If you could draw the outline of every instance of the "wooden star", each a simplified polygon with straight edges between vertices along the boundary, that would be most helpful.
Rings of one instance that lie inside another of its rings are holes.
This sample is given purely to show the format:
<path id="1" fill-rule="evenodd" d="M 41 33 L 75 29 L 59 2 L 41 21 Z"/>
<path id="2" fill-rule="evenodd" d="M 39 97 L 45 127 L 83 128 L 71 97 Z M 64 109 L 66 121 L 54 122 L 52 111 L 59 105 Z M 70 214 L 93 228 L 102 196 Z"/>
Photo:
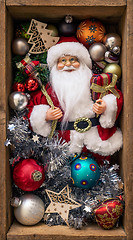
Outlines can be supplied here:
<path id="1" fill-rule="evenodd" d="M 69 186 L 67 185 L 58 193 L 45 189 L 47 190 L 45 190 L 51 202 L 49 206 L 47 208 L 45 212 L 46 213 L 57 213 L 61 216 L 69 227 L 68 220 L 69 211 L 76 208 L 81 206 L 82 205 L 78 203 L 69 197 Z"/>

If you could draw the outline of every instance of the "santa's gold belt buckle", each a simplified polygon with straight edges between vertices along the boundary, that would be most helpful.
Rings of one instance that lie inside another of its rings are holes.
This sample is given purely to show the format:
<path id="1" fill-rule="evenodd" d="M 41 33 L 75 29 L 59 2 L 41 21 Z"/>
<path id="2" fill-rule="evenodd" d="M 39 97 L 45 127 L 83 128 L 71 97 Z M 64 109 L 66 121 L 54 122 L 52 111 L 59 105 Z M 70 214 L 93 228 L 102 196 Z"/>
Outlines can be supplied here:
<path id="1" fill-rule="evenodd" d="M 78 118 L 74 123 L 74 128 L 77 132 L 82 133 L 86 132 L 87 131 L 91 128 L 92 124 L 91 120 L 88 118 L 82 117 L 84 118 Z M 78 127 L 78 124 L 81 122 L 85 122 L 89 125 L 87 127 L 83 128 Z"/>

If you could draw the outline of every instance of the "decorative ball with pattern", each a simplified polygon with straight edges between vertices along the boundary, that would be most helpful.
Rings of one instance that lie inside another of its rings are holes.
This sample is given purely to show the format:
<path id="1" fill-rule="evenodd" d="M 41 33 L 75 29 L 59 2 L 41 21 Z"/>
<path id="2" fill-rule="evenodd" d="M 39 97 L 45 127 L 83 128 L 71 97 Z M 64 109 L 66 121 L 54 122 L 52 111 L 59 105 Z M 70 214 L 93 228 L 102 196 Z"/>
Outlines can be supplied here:
<path id="1" fill-rule="evenodd" d="M 25 92 L 25 87 L 23 83 L 21 83 L 17 82 L 13 84 L 13 90 L 16 91 L 21 92 Z"/>
<path id="2" fill-rule="evenodd" d="M 103 25 L 99 20 L 93 19 L 88 19 L 86 20 L 81 22 L 78 27 L 77 30 L 77 37 L 79 41 L 80 42 L 85 46 L 88 48 L 94 43 L 97 42 L 102 42 L 103 38 L 104 38 L 105 34 L 106 31 L 104 26 Z"/>
<path id="3" fill-rule="evenodd" d="M 29 99 L 27 95 L 27 94 L 24 93 L 24 92 L 14 91 L 16 92 L 12 92 L 9 96 L 9 104 L 12 109 L 19 111 L 21 111 L 25 109 L 28 103 Z"/>
<path id="4" fill-rule="evenodd" d="M 37 80 L 31 77 L 30 78 L 26 80 L 25 84 L 25 88 L 29 91 L 34 91 L 38 89 L 39 84 Z"/>
<path id="5" fill-rule="evenodd" d="M 106 50 L 107 50 L 104 44 L 100 43 L 94 43 L 90 46 L 89 51 L 90 55 L 92 60 L 96 62 L 98 62 L 104 60 Z"/>
<path id="6" fill-rule="evenodd" d="M 98 165 L 95 161 L 95 160 L 89 157 L 83 157 L 81 156 L 73 161 L 71 165 L 71 175 L 72 183 L 76 186 L 80 188 L 87 189 L 91 189 L 96 184 L 100 177 L 100 170 Z"/>
<path id="7" fill-rule="evenodd" d="M 44 168 L 37 160 L 31 159 L 25 159 L 23 160 L 22 160 L 18 163 L 17 164 L 14 168 L 13 173 L 13 179 L 15 184 L 21 189 L 25 191 L 33 191 L 37 189 L 41 186 L 45 179 Z"/>
<path id="8" fill-rule="evenodd" d="M 26 39 L 20 38 L 18 38 L 14 40 L 12 44 L 12 50 L 13 54 L 23 56 L 27 53 L 28 53 L 29 49 L 29 45 Z"/>
<path id="9" fill-rule="evenodd" d="M 14 208 L 14 214 L 18 222 L 19 222 L 24 225 L 34 225 L 41 221 L 42 217 L 43 219 L 44 211 L 44 203 L 37 195 L 31 194 L 25 194 L 18 198 L 13 198 L 11 202 L 11 204 Z"/>
<path id="10" fill-rule="evenodd" d="M 105 229 L 109 229 L 113 228 L 120 216 L 122 215 L 123 211 L 123 206 L 122 202 L 118 199 L 108 199 L 103 202 L 96 208 L 94 210 L 95 215 L 97 223 L 103 228 Z"/>

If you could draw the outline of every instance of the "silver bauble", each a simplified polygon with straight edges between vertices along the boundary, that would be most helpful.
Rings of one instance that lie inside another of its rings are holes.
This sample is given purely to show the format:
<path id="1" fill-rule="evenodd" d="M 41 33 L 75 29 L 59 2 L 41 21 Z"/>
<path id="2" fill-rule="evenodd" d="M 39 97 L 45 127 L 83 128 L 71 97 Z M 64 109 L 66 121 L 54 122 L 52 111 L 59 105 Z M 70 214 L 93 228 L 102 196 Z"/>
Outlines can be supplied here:
<path id="1" fill-rule="evenodd" d="M 27 94 L 26 94 L 22 92 L 19 92 L 15 91 L 17 92 L 12 92 L 9 96 L 9 104 L 12 109 L 19 111 L 21 111 L 25 109 L 28 103 L 29 98 L 28 98 Z"/>
<path id="2" fill-rule="evenodd" d="M 120 55 L 120 47 L 119 46 L 115 46 L 114 48 L 113 46 L 112 52 L 116 55 Z"/>
<path id="3" fill-rule="evenodd" d="M 37 196 L 33 194 L 24 194 L 19 198 L 20 200 L 20 202 L 18 206 L 16 206 L 12 204 L 10 205 L 14 206 L 14 214 L 18 222 L 19 222 L 24 225 L 34 225 L 41 221 L 41 220 L 43 217 L 45 209 L 44 206 L 44 202 Z"/>
<path id="4" fill-rule="evenodd" d="M 104 45 L 101 43 L 94 43 L 90 46 L 89 51 L 90 55 L 92 60 L 96 62 L 98 62 L 104 60 L 104 57 L 105 53 L 107 50 L 105 46 L 106 45 Z"/>
<path id="5" fill-rule="evenodd" d="M 120 47 L 121 47 L 121 39 L 119 35 L 115 33 L 107 33 L 109 34 L 105 35 L 104 39 L 104 43 L 107 49 L 112 51 L 114 47 L 117 47 L 115 46 Z"/>
<path id="6" fill-rule="evenodd" d="M 14 40 L 12 44 L 12 52 L 16 55 L 24 56 L 27 52 L 28 54 L 29 49 L 29 45 L 27 41 L 28 40 L 26 40 L 22 38 L 18 38 Z"/>

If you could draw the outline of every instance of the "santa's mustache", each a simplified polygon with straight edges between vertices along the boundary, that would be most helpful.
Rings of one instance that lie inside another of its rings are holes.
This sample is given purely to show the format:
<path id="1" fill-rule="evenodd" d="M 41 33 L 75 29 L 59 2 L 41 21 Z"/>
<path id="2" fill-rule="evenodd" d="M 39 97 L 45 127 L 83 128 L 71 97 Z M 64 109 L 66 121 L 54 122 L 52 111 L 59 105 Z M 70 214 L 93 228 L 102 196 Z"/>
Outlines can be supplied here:
<path id="1" fill-rule="evenodd" d="M 73 70 L 77 69 L 73 66 L 64 66 L 64 68 L 59 71 L 65 71 Z"/>

